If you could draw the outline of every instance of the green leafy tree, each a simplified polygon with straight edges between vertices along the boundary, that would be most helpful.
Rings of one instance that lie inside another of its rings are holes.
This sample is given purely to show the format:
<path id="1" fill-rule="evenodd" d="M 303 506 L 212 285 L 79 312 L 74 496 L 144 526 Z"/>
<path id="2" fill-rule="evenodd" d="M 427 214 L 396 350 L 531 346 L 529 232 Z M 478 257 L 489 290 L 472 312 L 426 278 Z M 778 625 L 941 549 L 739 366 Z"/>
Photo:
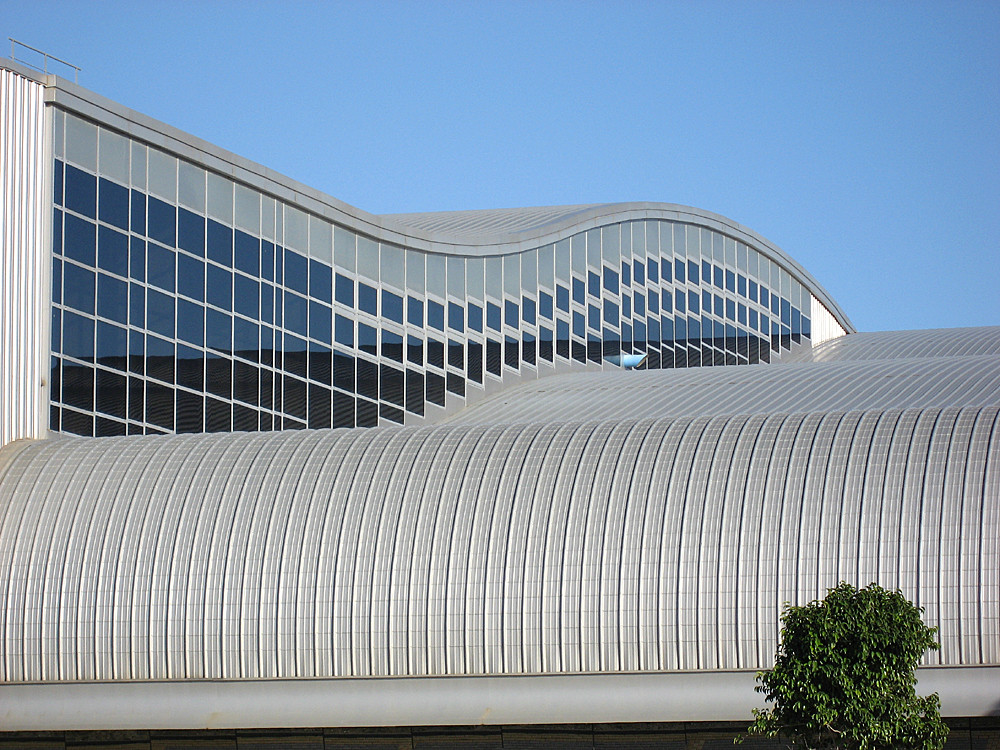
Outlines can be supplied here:
<path id="1" fill-rule="evenodd" d="M 916 696 L 914 670 L 926 650 L 941 648 L 935 639 L 937 629 L 928 627 L 921 621 L 923 610 L 910 602 L 898 591 L 890 592 L 873 583 L 860 590 L 843 581 L 822 600 L 803 606 L 784 605 L 780 643 L 773 670 L 758 673 L 756 689 L 774 706 L 754 712 L 755 719 L 746 734 L 785 738 L 801 748 L 836 748 L 861 750 L 904 749 L 939 750 L 945 743 L 949 727 L 941 720 L 938 694 L 922 697 Z"/>

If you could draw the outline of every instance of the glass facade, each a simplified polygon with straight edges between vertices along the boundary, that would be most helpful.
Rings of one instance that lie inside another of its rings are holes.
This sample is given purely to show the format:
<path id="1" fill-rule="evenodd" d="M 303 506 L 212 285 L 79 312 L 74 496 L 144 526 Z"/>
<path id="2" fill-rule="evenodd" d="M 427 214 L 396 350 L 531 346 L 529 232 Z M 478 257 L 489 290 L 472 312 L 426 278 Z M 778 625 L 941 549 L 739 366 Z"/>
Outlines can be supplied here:
<path id="1" fill-rule="evenodd" d="M 766 363 L 773 352 L 810 336 L 810 294 L 791 274 L 757 249 L 704 226 L 656 219 L 619 222 L 578 232 L 555 243 L 504 256 L 442 255 L 380 242 L 160 150 L 68 114 L 55 117 L 52 289 L 51 429 L 85 435 L 350 427 L 404 422 L 405 413 L 424 416 L 452 401 L 483 394 L 488 381 L 542 369 L 641 361 L 642 369 Z"/>

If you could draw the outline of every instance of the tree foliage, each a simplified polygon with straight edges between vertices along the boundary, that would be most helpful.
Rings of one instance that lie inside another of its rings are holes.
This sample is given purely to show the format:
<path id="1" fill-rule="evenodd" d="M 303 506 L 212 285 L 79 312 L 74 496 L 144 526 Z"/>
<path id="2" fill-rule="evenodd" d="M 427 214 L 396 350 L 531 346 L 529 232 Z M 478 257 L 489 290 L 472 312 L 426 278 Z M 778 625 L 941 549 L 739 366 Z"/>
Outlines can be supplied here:
<path id="1" fill-rule="evenodd" d="M 923 698 L 916 695 L 914 670 L 926 650 L 941 648 L 935 640 L 936 628 L 929 628 L 921 621 L 922 609 L 909 602 L 899 591 L 890 592 L 873 583 L 861 590 L 842 582 L 823 599 L 804 606 L 784 605 L 781 636 L 774 669 L 759 673 L 756 689 L 774 706 L 754 712 L 755 719 L 748 729 L 748 735 L 781 736 L 802 748 L 838 748 L 862 750 L 903 749 L 939 750 L 943 746 L 949 730 L 940 717 L 940 702 L 936 693 Z"/>

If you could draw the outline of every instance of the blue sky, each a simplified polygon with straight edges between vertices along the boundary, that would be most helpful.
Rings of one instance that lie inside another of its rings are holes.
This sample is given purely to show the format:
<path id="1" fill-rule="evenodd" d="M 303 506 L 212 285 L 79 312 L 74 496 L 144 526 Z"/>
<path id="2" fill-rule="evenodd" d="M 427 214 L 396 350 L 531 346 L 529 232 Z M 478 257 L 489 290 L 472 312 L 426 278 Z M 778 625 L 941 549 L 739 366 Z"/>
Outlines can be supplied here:
<path id="1" fill-rule="evenodd" d="M 648 200 L 692 205 L 728 216 L 782 246 L 827 288 L 861 331 L 1000 324 L 1000 3 L 992 2 L 493 2 L 34 2 L 0 0 L 0 32 L 82 66 L 81 85 L 374 213 Z"/>

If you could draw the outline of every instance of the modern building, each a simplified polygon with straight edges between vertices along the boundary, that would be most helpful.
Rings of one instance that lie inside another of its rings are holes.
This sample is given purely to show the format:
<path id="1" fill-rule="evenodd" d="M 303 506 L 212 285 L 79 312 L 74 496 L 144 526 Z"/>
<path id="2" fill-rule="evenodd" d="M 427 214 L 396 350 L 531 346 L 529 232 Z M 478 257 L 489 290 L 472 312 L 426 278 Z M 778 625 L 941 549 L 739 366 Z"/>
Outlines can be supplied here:
<path id="1" fill-rule="evenodd" d="M 345 746 L 354 741 L 505 743 L 563 737 L 575 743 L 708 742 L 750 717 L 755 672 L 772 662 L 782 603 L 810 601 L 841 580 L 898 588 L 923 607 L 943 642 L 920 671 L 921 688 L 941 692 L 945 712 L 971 742 L 997 737 L 1000 687 L 1000 328 L 861 334 L 821 286 L 787 254 L 752 231 L 716 214 L 673 204 L 643 203 L 373 216 L 56 77 L 0 60 L 2 227 L 0 303 L 0 729 L 10 741 L 70 743 L 87 729 L 164 745 L 178 729 L 250 745 L 263 729 L 303 746 Z"/>

